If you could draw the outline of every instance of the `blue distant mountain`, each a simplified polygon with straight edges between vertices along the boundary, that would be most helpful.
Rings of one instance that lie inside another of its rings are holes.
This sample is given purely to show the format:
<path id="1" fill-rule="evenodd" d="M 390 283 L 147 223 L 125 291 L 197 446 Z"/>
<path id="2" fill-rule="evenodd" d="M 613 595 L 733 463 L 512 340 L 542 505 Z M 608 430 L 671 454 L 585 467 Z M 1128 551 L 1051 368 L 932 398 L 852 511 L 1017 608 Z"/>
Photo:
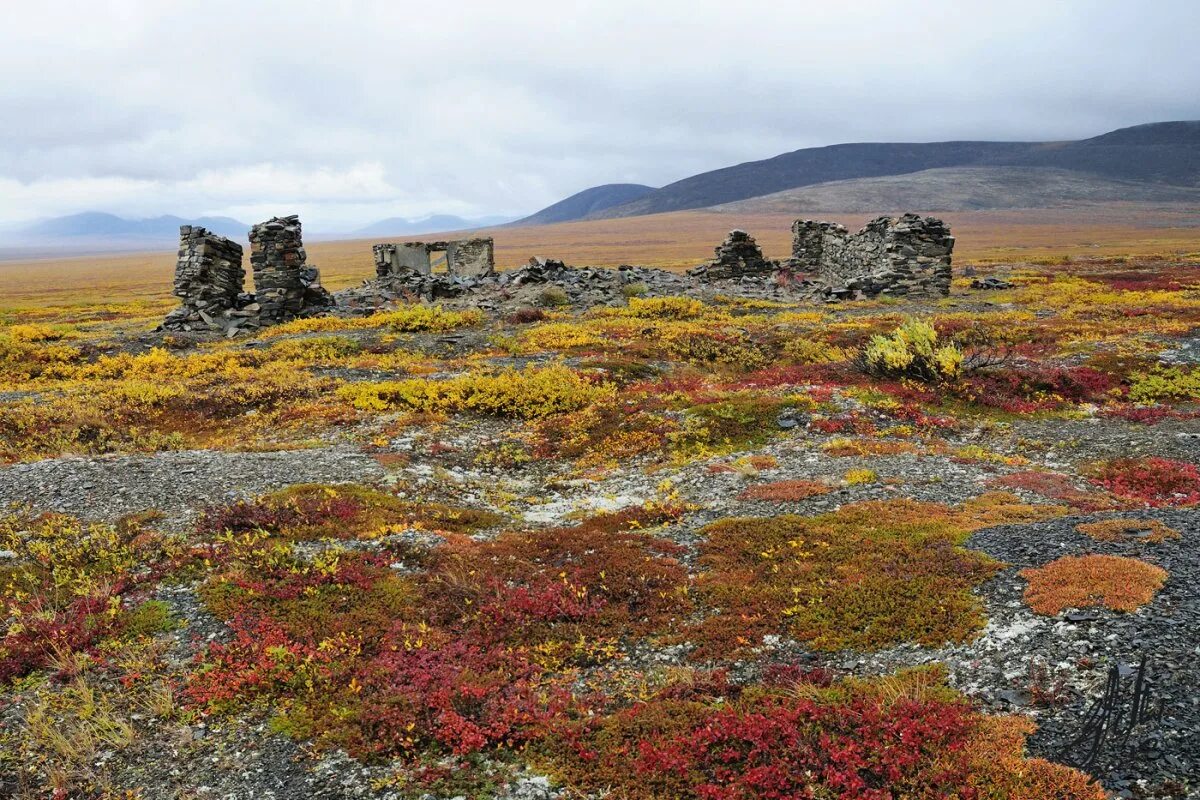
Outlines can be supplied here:
<path id="1" fill-rule="evenodd" d="M 128 219 L 104 212 L 86 212 L 39 221 L 18 231 L 20 238 L 50 242 L 66 239 L 118 240 L 142 240 L 169 243 L 178 241 L 180 225 L 195 225 L 202 226 L 220 235 L 240 240 L 246 237 L 250 226 L 235 219 L 224 217 L 203 217 L 187 219 L 171 215 L 167 215 L 146 219 Z"/>
<path id="2" fill-rule="evenodd" d="M 382 220 L 352 232 L 356 236 L 368 237 L 375 236 L 405 236 L 456 231 L 465 231 L 496 226 L 512 221 L 514 217 L 492 216 L 468 219 L 451 215 L 434 215 L 421 219 L 413 220 L 397 217 Z"/>

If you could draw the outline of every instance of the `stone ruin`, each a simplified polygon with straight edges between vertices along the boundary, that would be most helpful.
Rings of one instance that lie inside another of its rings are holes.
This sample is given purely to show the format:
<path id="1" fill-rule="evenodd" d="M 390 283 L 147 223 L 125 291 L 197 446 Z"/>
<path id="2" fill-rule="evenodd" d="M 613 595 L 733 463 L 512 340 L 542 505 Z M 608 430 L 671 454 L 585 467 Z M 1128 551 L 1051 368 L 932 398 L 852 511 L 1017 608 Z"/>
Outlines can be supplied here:
<path id="1" fill-rule="evenodd" d="M 238 307 L 245 276 L 242 266 L 243 249 L 241 245 L 198 226 L 183 225 L 180 229 L 180 243 L 172 293 L 181 299 L 181 306 L 169 314 L 165 324 L 181 327 L 190 323 L 210 325 L 214 319 Z"/>
<path id="2" fill-rule="evenodd" d="M 495 308 L 521 286 L 551 282 L 564 288 L 575 304 L 621 304 L 628 284 L 645 284 L 643 290 L 676 294 L 698 288 L 694 282 L 735 281 L 739 295 L 750 297 L 789 296 L 828 301 L 878 295 L 942 296 L 949 293 L 954 239 L 944 221 L 911 213 L 894 218 L 880 216 L 852 235 L 841 224 L 808 220 L 794 222 L 792 256 L 782 262 L 766 259 L 752 235 L 734 229 L 714 251 L 714 259 L 683 276 L 654 269 L 623 266 L 618 271 L 569 266 L 556 259 L 534 258 L 520 269 L 496 273 L 492 238 L 376 244 L 372 247 L 376 276 L 359 287 L 340 291 L 336 299 L 321 287 L 318 270 L 307 265 L 298 216 L 277 217 L 254 226 L 249 235 L 255 294 L 243 293 L 242 247 L 200 227 L 182 226 L 174 292 L 183 302 L 161 326 L 171 330 L 216 330 L 233 337 L 240 330 L 332 311 L 351 315 L 370 313 L 400 299 L 430 301 L 476 293 L 479 308 Z M 445 253 L 446 270 L 434 272 L 434 253 Z"/>
<path id="3" fill-rule="evenodd" d="M 732 230 L 720 245 L 715 248 L 715 257 L 713 261 L 692 270 L 688 273 L 705 280 L 735 279 L 745 277 L 769 275 L 779 268 L 778 263 L 765 259 L 761 250 L 753 237 L 743 230 Z"/>
<path id="4" fill-rule="evenodd" d="M 251 247 L 251 261 L 256 291 L 255 298 L 260 308 L 260 316 L 266 322 L 277 322 L 297 317 L 309 309 L 333 306 L 333 298 L 321 287 L 318 269 L 306 265 L 306 252 L 302 244 L 301 225 L 297 214 L 285 217 L 276 217 L 252 227 L 249 236 Z"/>
<path id="5" fill-rule="evenodd" d="M 949 227 L 941 220 L 909 213 L 896 218 L 878 217 L 854 234 L 838 223 L 798 219 L 792 226 L 793 240 L 792 257 L 782 262 L 765 259 L 755 240 L 745 231 L 733 230 L 716 249 L 714 260 L 690 270 L 688 274 L 705 281 L 719 280 L 754 281 L 780 271 L 805 273 L 815 279 L 815 283 L 803 280 L 797 284 L 810 286 L 814 294 L 822 294 L 829 299 L 881 295 L 943 296 L 949 293 L 951 277 L 951 254 L 954 243 Z"/>
<path id="6" fill-rule="evenodd" d="M 373 251 L 377 276 L 381 279 L 411 271 L 426 276 L 433 274 L 431 254 L 445 251 L 447 272 L 452 277 L 474 278 L 492 275 L 495 271 L 494 252 L 494 240 L 489 237 L 458 240 L 426 242 L 384 243 L 373 245 Z"/>
<path id="7" fill-rule="evenodd" d="M 924 296 L 949 295 L 951 279 L 951 255 L 954 243 L 949 227 L 940 219 L 907 213 L 899 217 L 878 217 L 852 235 L 843 225 L 824 221 L 798 220 L 792 225 L 793 241 L 792 256 L 789 266 L 814 273 L 835 294 L 875 296 L 879 294 Z"/>
<path id="8" fill-rule="evenodd" d="M 217 330 L 233 336 L 242 328 L 257 327 L 318 312 L 334 305 L 333 297 L 320 285 L 319 270 L 307 265 L 298 216 L 292 215 L 255 225 L 250 232 L 251 260 L 256 291 L 254 295 L 243 293 L 245 274 L 242 264 L 243 250 L 241 245 L 198 226 L 181 225 L 173 293 L 181 299 L 181 306 L 167 315 L 161 328 L 172 330 Z"/>

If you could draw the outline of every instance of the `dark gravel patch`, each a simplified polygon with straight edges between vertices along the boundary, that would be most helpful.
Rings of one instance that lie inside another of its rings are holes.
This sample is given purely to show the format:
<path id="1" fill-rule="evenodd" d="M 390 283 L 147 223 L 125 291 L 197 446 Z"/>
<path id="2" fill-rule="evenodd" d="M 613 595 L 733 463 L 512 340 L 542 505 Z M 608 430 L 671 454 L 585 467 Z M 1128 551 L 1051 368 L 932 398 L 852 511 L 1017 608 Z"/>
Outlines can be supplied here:
<path id="1" fill-rule="evenodd" d="M 155 509 L 165 512 L 169 523 L 185 522 L 199 508 L 253 496 L 300 483 L 375 482 L 385 474 L 375 459 L 353 448 L 341 446 L 328 448 L 252 453 L 199 450 L 140 455 L 92 457 L 67 457 L 20 464 L 0 469 L 0 508 L 9 504 L 28 505 L 38 511 L 57 511 L 92 519 L 110 520 L 126 514 Z"/>

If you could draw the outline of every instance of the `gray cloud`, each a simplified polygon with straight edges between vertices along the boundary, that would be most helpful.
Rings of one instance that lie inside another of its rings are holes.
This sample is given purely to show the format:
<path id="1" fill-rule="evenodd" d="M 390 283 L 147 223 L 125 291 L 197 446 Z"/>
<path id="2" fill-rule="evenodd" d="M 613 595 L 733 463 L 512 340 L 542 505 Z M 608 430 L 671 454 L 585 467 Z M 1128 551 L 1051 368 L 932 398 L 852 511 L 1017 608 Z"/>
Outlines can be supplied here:
<path id="1" fill-rule="evenodd" d="M 661 184 L 696 172 L 803 147 L 847 141 L 1076 138 L 1146 121 L 1200 117 L 1200 51 L 1191 40 L 1200 18 L 1195 0 L 1145 2 L 1011 0 L 1001 4 L 970 0 L 898 4 L 889 0 L 851 2 L 589 2 L 428 3 L 369 0 L 267 2 L 115 0 L 100 2 L 45 0 L 7 8 L 0 49 L 0 221 L 98 208 L 126 214 L 257 214 L 299 209 L 314 228 L 339 229 L 392 215 L 525 213 L 593 184 L 619 180 Z"/>

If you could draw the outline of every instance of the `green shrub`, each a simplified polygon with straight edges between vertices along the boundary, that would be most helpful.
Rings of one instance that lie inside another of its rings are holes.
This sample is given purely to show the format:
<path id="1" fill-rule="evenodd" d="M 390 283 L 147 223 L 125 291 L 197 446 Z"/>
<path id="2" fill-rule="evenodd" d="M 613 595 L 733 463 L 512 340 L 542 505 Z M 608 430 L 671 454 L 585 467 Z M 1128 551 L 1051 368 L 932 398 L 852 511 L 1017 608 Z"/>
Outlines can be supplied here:
<path id="1" fill-rule="evenodd" d="M 542 290 L 538 297 L 538 304 L 545 307 L 558 307 L 565 306 L 570 304 L 570 299 L 565 290 L 561 287 L 552 285 Z"/>

